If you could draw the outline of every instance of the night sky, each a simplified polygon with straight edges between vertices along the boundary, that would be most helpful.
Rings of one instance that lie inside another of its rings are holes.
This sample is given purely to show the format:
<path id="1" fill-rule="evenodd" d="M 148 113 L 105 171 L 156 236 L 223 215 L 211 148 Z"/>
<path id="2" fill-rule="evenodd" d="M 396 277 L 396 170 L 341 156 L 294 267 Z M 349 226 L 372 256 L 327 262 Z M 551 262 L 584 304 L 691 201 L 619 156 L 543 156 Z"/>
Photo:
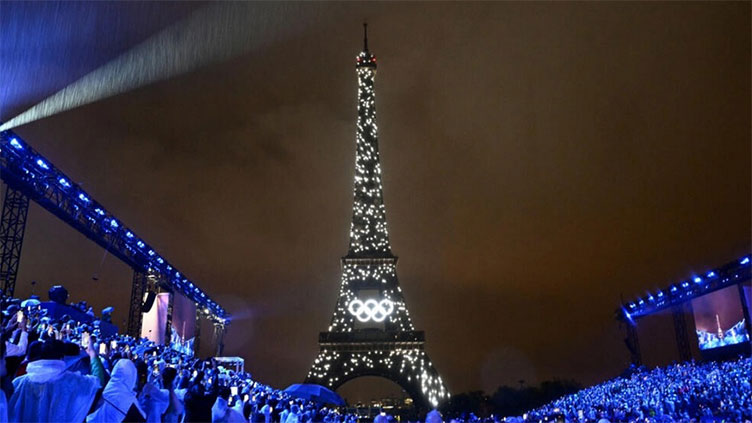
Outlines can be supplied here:
<path id="1" fill-rule="evenodd" d="M 280 387 L 303 380 L 318 350 L 317 335 L 329 325 L 340 283 L 340 257 L 346 253 L 351 212 L 356 110 L 355 55 L 362 49 L 362 19 L 369 21 L 369 47 L 379 60 L 376 94 L 385 201 L 393 252 L 400 257 L 398 275 L 415 326 L 426 331 L 428 353 L 452 392 L 480 389 L 492 391 L 501 384 L 533 383 L 559 376 L 591 384 L 620 373 L 629 360 L 614 316 L 621 298 L 630 299 L 749 253 L 752 242 L 750 107 L 750 2 L 664 3 L 528 3 L 220 4 L 247 20 L 254 40 L 228 57 L 180 75 L 16 128 L 16 132 L 202 287 L 234 315 L 225 353 L 246 357 L 246 367 L 258 380 Z M 0 4 L 0 120 L 6 121 L 159 31 L 205 9 L 203 3 L 4 3 Z M 44 293 L 55 283 L 65 284 L 74 300 L 86 299 L 98 309 L 112 303 L 119 324 L 126 318 L 132 273 L 124 264 L 34 204 L 30 210 L 16 294 Z M 673 331 L 664 324 L 664 331 L 645 340 L 661 359 L 676 359 Z M 207 19 L 206 24 L 222 28 L 223 21 Z"/>

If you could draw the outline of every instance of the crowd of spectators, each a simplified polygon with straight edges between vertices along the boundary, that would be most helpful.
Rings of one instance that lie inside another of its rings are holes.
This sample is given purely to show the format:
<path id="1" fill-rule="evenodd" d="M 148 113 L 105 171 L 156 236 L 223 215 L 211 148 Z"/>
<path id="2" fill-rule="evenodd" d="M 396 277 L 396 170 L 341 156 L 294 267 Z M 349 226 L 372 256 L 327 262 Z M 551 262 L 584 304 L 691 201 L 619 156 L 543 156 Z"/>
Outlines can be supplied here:
<path id="1" fill-rule="evenodd" d="M 258 423 L 356 423 L 358 418 L 342 409 L 297 398 L 253 380 L 249 374 L 224 367 L 213 358 L 200 359 L 144 339 L 137 339 L 121 334 L 105 334 L 100 328 L 111 320 L 111 308 L 106 309 L 99 318 L 87 304 L 79 303 L 74 307 L 92 318 L 89 322 L 77 321 L 66 315 L 52 319 L 36 298 L 24 301 L 1 297 L 2 313 L 0 348 L 0 422 L 235 422 Z M 732 361 L 700 363 L 689 362 L 653 369 L 635 369 L 628 377 L 620 377 L 563 397 L 518 417 L 504 418 L 492 415 L 484 419 L 468 413 L 452 422 L 634 422 L 649 423 L 692 422 L 752 422 L 752 357 Z M 434 411 L 425 419 L 434 423 L 442 422 L 441 415 Z M 386 423 L 392 421 L 384 412 L 375 418 L 376 423 Z"/>
<path id="2" fill-rule="evenodd" d="M 643 368 L 635 370 L 629 377 L 620 377 L 561 398 L 522 416 L 525 422 L 553 421 L 572 422 L 642 422 L 650 423 L 695 422 L 752 422 L 752 358 L 746 357 L 731 361 L 698 363 L 691 361 L 648 370 Z"/>
<path id="3" fill-rule="evenodd" d="M 118 334 L 107 336 L 100 330 L 101 322 L 109 320 L 110 308 L 97 319 L 90 307 L 79 303 L 76 308 L 94 318 L 91 322 L 74 321 L 68 316 L 50 318 L 37 300 L 25 301 L 3 297 L 0 351 L 0 373 L 2 384 L 0 395 L 0 422 L 180 422 L 325 423 L 355 423 L 356 418 L 337 408 L 293 397 L 281 391 L 254 381 L 248 373 L 225 368 L 213 358 L 199 359 L 149 341 Z"/>

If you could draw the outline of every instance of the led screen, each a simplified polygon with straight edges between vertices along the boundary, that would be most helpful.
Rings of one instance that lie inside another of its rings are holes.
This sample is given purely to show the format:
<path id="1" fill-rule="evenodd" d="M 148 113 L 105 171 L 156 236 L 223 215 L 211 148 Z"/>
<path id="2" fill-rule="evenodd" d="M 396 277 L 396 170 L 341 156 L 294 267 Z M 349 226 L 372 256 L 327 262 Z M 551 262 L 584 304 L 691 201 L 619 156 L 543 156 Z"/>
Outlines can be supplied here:
<path id="1" fill-rule="evenodd" d="M 694 313 L 696 332 L 700 349 L 705 350 L 728 346 L 750 341 L 746 328 L 738 286 L 731 286 L 692 300 L 692 305 Z"/>
<path id="2" fill-rule="evenodd" d="M 170 344 L 173 349 L 189 355 L 193 355 L 195 349 L 194 342 L 196 319 L 196 308 L 194 303 L 186 297 L 176 292 L 173 299 L 172 322 L 172 328 Z"/>

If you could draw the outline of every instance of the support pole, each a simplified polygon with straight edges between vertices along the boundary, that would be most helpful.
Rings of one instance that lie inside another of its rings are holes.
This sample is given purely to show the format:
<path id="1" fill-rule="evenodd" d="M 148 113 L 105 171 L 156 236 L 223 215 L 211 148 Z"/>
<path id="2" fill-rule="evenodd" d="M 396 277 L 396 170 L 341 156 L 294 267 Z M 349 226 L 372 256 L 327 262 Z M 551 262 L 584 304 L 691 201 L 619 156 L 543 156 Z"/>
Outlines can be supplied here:
<path id="1" fill-rule="evenodd" d="M 165 345 L 169 346 L 171 344 L 172 328 L 173 311 L 174 303 L 174 293 L 169 292 L 169 296 L 167 312 L 166 321 L 166 325 L 164 333 Z"/>
<path id="2" fill-rule="evenodd" d="M 681 361 L 688 361 L 692 359 L 685 314 L 684 302 L 672 307 L 672 311 L 675 334 L 679 357 Z"/>
<path id="3" fill-rule="evenodd" d="M 632 324 L 629 322 L 625 322 L 626 326 L 627 336 L 626 340 L 628 348 L 630 351 L 630 360 L 633 365 L 638 366 L 642 365 L 642 360 L 636 324 Z"/>
<path id="4" fill-rule="evenodd" d="M 216 336 L 216 356 L 219 357 L 223 356 L 224 346 L 223 340 L 225 331 L 225 326 L 221 324 L 214 323 L 214 328 Z"/>
<path id="5" fill-rule="evenodd" d="M 745 328 L 747 332 L 750 336 L 750 344 L 752 347 L 752 322 L 750 314 L 750 307 L 751 305 L 747 303 L 747 298 L 744 291 L 744 284 L 740 282 L 737 286 L 742 306 L 742 310 L 745 321 Z"/>
<path id="6" fill-rule="evenodd" d="M 6 186 L 5 194 L 0 223 L 0 241 L 2 244 L 0 247 L 0 283 L 2 283 L 2 291 L 5 296 L 13 296 L 15 287 L 27 217 L 28 212 L 29 200 L 27 196 L 16 189 Z"/>
<path id="7" fill-rule="evenodd" d="M 201 333 L 201 312 L 199 307 L 197 305 L 196 309 L 196 313 L 194 333 L 194 339 L 193 346 L 194 356 L 198 357 L 199 353 Z"/>
<path id="8" fill-rule="evenodd" d="M 130 303 L 128 323 L 127 334 L 137 339 L 141 337 L 142 317 L 142 311 L 144 295 L 147 285 L 147 275 L 146 273 L 134 270 Z"/>

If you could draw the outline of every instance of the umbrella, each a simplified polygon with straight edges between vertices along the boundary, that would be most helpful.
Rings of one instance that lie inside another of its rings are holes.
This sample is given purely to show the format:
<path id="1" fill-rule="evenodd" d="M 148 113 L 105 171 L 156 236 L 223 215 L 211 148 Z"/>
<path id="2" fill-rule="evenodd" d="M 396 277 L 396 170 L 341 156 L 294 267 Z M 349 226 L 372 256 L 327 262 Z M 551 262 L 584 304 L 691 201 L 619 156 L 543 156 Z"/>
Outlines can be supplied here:
<path id="1" fill-rule="evenodd" d="M 28 300 L 24 300 L 21 304 L 21 307 L 24 308 L 36 306 L 40 304 L 40 303 L 41 302 L 36 299 L 26 299 Z"/>
<path id="2" fill-rule="evenodd" d="M 345 405 L 344 401 L 338 394 L 323 386 L 315 384 L 293 384 L 284 390 L 284 392 L 292 396 L 313 401 L 318 403 L 333 404 L 339 406 Z"/>

